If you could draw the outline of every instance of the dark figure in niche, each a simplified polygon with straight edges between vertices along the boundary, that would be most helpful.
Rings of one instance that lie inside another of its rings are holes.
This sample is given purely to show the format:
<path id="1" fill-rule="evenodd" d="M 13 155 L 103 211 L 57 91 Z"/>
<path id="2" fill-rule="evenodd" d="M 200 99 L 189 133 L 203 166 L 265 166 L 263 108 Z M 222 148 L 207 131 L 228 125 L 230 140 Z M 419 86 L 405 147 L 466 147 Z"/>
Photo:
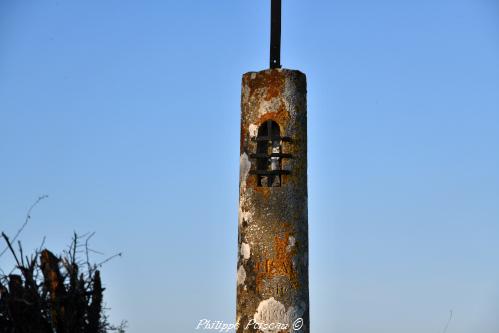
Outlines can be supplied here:
<path id="1" fill-rule="evenodd" d="M 260 125 L 258 130 L 257 147 L 257 170 L 265 171 L 269 171 L 269 174 L 265 175 L 258 175 L 258 186 L 263 187 L 281 187 L 281 177 L 279 171 L 281 168 L 281 159 L 279 155 L 281 154 L 281 143 L 280 130 L 279 125 L 275 122 L 270 120 Z M 272 175 L 272 171 L 276 171 L 276 173 Z"/>

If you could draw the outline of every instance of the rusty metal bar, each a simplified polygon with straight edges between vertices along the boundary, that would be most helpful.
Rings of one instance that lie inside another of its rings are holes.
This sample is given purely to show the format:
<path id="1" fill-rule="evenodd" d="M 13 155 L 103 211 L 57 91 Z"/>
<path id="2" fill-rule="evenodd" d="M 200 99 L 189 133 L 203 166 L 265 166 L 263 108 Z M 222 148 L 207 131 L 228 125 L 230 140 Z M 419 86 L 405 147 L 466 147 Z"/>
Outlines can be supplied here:
<path id="1" fill-rule="evenodd" d="M 282 0 L 271 0 L 271 27 L 270 50 L 270 68 L 273 69 L 277 68 L 281 68 L 280 58 L 281 48 L 281 16 Z"/>
<path id="2" fill-rule="evenodd" d="M 277 141 L 279 140 L 287 142 L 291 142 L 293 140 L 289 137 L 273 136 L 274 137 L 263 136 L 261 137 L 255 137 L 250 140 L 255 141 Z"/>
<path id="3" fill-rule="evenodd" d="M 290 173 L 290 171 L 286 170 L 251 170 L 250 169 L 249 174 L 254 175 L 266 176 L 275 175 L 273 176 L 280 175 L 289 175 Z"/>
<path id="4" fill-rule="evenodd" d="M 292 156 L 291 154 L 281 153 L 274 153 L 270 154 L 260 153 L 252 153 L 251 155 L 250 153 L 250 158 L 266 158 L 271 157 L 288 158 L 292 158 Z"/>

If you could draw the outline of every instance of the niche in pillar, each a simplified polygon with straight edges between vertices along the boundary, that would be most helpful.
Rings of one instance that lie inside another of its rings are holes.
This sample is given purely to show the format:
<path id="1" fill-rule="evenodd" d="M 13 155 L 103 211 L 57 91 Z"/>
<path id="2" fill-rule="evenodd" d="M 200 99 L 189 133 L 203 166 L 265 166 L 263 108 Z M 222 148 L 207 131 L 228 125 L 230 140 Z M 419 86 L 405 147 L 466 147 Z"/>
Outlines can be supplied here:
<path id="1" fill-rule="evenodd" d="M 285 174 L 289 174 L 290 170 L 282 170 L 282 160 L 285 158 L 291 158 L 291 155 L 283 152 L 282 149 L 284 141 L 291 141 L 289 137 L 281 136 L 279 124 L 272 120 L 268 120 L 260 125 L 258 129 L 257 137 L 252 139 L 256 141 L 256 152 L 250 155 L 251 158 L 256 159 L 256 169 L 249 171 L 257 177 L 257 187 L 280 187 L 283 180 L 281 176 Z"/>

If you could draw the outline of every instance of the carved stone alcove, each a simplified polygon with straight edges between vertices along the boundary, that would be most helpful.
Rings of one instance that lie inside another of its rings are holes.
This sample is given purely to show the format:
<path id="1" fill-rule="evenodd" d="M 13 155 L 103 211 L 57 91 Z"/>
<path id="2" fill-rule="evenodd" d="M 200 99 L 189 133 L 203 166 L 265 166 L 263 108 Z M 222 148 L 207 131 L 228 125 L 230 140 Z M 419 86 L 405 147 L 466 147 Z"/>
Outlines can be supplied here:
<path id="1" fill-rule="evenodd" d="M 289 142 L 292 140 L 288 137 L 280 136 L 280 127 L 278 123 L 272 120 L 268 120 L 259 126 L 257 137 L 252 139 L 257 141 L 256 149 L 255 153 L 250 154 L 250 158 L 256 159 L 256 169 L 249 171 L 252 174 L 257 176 L 257 187 L 280 187 L 282 183 L 282 179 L 281 175 L 290 174 L 290 170 L 282 170 L 282 159 L 287 158 L 292 158 L 291 154 L 282 153 L 283 141 Z"/>

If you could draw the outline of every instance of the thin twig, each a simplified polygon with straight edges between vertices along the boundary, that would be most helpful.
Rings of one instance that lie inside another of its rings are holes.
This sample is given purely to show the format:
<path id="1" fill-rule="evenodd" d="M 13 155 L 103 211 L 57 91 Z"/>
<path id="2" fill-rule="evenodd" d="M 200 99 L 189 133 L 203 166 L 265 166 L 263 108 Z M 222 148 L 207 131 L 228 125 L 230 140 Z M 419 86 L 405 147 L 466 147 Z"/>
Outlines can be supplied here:
<path id="1" fill-rule="evenodd" d="M 85 246 L 86 262 L 88 269 L 89 274 L 91 274 L 92 270 L 90 262 L 89 251 L 89 247 L 88 245 L 90 240 L 95 234 L 95 232 L 91 232 L 87 237 L 85 241 Z"/>
<path id="2" fill-rule="evenodd" d="M 21 264 L 18 259 L 14 249 L 13 248 L 9 239 L 7 235 L 3 232 L 2 233 L 2 237 L 3 237 L 7 244 L 7 249 L 11 249 L 10 250 L 13 255 L 18 267 L 22 267 Z"/>
<path id="3" fill-rule="evenodd" d="M 120 257 L 124 254 L 121 252 L 116 254 L 112 256 L 111 256 L 105 260 L 98 264 L 97 263 L 97 267 L 102 267 L 102 265 L 108 262 L 117 257 Z"/>
<path id="4" fill-rule="evenodd" d="M 37 251 L 39 253 L 42 251 L 46 241 L 46 236 L 44 236 L 42 242 Z"/>
<path id="5" fill-rule="evenodd" d="M 78 236 L 76 232 L 74 232 L 74 239 L 71 250 L 69 251 L 72 251 L 70 258 L 72 264 L 74 264 L 76 260 L 76 250 L 78 242 Z"/>
<path id="6" fill-rule="evenodd" d="M 88 248 L 88 251 L 99 255 L 105 255 L 104 253 L 99 251 Z"/>
<path id="7" fill-rule="evenodd" d="M 450 315 L 448 320 L 443 331 L 443 333 L 446 333 L 448 328 L 453 316 L 453 310 L 450 310 Z"/>
<path id="8" fill-rule="evenodd" d="M 23 224 L 20 228 L 16 233 L 11 242 L 15 242 L 26 226 L 31 218 L 31 213 L 33 209 L 38 203 L 44 199 L 48 198 L 48 195 L 42 195 L 31 205 L 27 212 L 25 220 Z M 3 256 L 8 249 L 8 245 L 1 253 L 0 251 L 0 257 Z"/>
<path id="9" fill-rule="evenodd" d="M 24 261 L 23 257 L 24 258 L 22 246 L 20 241 L 18 239 L 18 245 L 21 261 L 22 266 L 25 267 Z"/>

